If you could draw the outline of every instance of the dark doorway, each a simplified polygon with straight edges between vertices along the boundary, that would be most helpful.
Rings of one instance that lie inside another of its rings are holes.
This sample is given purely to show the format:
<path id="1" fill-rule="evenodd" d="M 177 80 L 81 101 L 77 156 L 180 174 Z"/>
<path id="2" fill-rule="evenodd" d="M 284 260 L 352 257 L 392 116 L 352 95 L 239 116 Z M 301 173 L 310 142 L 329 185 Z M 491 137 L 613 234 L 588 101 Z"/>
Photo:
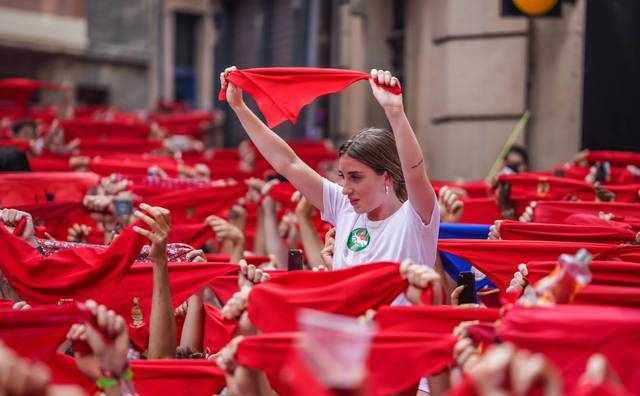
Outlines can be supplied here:
<path id="1" fill-rule="evenodd" d="M 177 12 L 175 15 L 175 71 L 174 79 L 175 89 L 175 101 L 184 102 L 193 107 L 196 105 L 196 88 L 197 84 L 196 75 L 197 27 L 201 17 L 197 15 L 187 13 Z"/>
<path id="2" fill-rule="evenodd" d="M 587 6 L 585 48 L 583 110 L 583 135 L 582 146 L 589 149 L 632 150 L 640 150 L 640 0 L 588 0 Z"/>

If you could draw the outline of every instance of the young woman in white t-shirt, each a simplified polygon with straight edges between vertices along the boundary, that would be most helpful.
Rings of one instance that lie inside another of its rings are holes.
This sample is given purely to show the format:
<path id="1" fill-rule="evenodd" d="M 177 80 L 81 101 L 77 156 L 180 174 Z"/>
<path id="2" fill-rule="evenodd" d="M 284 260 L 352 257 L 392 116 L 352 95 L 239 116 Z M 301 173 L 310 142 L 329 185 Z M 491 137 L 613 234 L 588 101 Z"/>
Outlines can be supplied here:
<path id="1" fill-rule="evenodd" d="M 245 104 L 241 89 L 235 86 L 224 77 L 236 67 L 229 67 L 220 75 L 222 88 L 226 90 L 227 101 L 236 114 L 255 146 L 276 171 L 286 177 L 322 214 L 323 219 L 336 226 L 334 253 L 334 269 L 382 260 L 399 261 L 410 259 L 417 263 L 433 267 L 435 260 L 438 230 L 440 218 L 436 195 L 428 179 L 422 152 L 411 126 L 404 112 L 402 96 L 391 93 L 382 87 L 399 85 L 399 81 L 387 71 L 372 69 L 369 81 L 373 94 L 385 113 L 393 132 L 372 128 L 361 131 L 341 147 L 338 165 L 338 174 L 341 181 L 340 185 L 328 181 L 301 160 L 284 140 L 266 126 Z"/>

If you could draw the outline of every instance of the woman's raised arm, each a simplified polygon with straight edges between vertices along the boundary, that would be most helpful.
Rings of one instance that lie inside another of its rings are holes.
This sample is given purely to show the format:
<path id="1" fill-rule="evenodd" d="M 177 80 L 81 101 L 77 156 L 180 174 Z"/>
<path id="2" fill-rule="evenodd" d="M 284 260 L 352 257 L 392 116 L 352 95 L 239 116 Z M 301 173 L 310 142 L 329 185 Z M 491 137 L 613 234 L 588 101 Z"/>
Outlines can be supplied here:
<path id="1" fill-rule="evenodd" d="M 399 84 L 398 80 L 387 71 L 372 69 L 370 83 L 374 96 L 382 107 L 390 123 L 395 139 L 407 190 L 408 199 L 425 224 L 429 224 L 434 207 L 437 202 L 437 198 L 428 178 L 421 148 L 405 113 L 401 94 L 396 95 L 386 90 L 385 86 L 393 87 Z"/>
<path id="2" fill-rule="evenodd" d="M 322 177 L 315 171 L 300 159 L 286 142 L 262 122 L 248 107 L 245 103 L 242 96 L 242 90 L 226 79 L 227 74 L 237 69 L 229 66 L 220 76 L 222 90 L 226 89 L 226 97 L 229 104 L 236 114 L 243 127 L 258 150 L 277 172 L 285 177 L 318 209 L 323 210 L 323 194 Z"/>

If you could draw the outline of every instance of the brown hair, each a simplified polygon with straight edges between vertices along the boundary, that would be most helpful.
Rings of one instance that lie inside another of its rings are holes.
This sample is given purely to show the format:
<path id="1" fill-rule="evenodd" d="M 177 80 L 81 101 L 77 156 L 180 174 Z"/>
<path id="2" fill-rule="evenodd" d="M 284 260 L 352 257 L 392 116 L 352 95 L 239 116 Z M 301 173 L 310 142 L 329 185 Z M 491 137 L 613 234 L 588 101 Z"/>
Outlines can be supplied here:
<path id="1" fill-rule="evenodd" d="M 403 202 L 407 200 L 407 195 L 405 182 L 397 149 L 393 133 L 385 129 L 375 128 L 367 128 L 357 133 L 353 138 L 345 142 L 339 149 L 339 156 L 346 154 L 368 166 L 380 175 L 387 171 L 392 181 L 395 193 L 399 200 Z"/>

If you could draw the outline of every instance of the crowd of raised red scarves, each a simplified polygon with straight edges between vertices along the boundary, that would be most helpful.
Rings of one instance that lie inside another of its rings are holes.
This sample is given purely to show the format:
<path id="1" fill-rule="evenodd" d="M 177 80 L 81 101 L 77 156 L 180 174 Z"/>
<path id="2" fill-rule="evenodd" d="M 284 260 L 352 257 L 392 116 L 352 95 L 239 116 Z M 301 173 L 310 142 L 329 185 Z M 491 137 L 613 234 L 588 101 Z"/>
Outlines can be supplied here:
<path id="1" fill-rule="evenodd" d="M 44 362 L 51 371 L 51 384 L 76 384 L 89 394 L 96 390 L 95 379 L 78 370 L 69 349 L 81 354 L 82 346 L 60 347 L 73 324 L 91 322 L 93 313 L 81 303 L 91 298 L 126 319 L 133 358 L 129 362 L 138 395 L 178 394 L 213 395 L 226 387 L 229 394 L 331 395 L 296 352 L 298 309 L 305 308 L 372 320 L 378 328 L 370 346 L 365 383 L 354 394 L 410 394 L 422 377 L 449 376 L 449 395 L 491 395 L 490 385 L 512 394 L 549 394 L 551 378 L 559 377 L 563 394 L 622 395 L 640 393 L 640 246 L 640 154 L 628 152 L 586 152 L 552 170 L 499 176 L 494 183 L 433 181 L 436 192 L 453 191 L 463 208 L 450 214 L 442 198 L 444 219 L 460 223 L 493 224 L 487 240 L 440 240 L 439 250 L 466 259 L 496 285 L 499 297 L 485 298 L 481 307 L 456 307 L 445 273 L 438 270 L 438 281 L 422 283 L 405 267 L 383 262 L 333 272 L 324 257 L 331 242 L 319 253 L 301 235 L 300 228 L 311 226 L 321 244 L 330 228 L 306 202 L 293 198 L 295 191 L 286 181 L 265 181 L 275 175 L 251 145 L 244 143 L 239 149 L 207 148 L 198 140 L 217 121 L 214 115 L 169 105 L 143 116 L 107 108 L 76 108 L 73 117 L 58 121 L 57 109 L 27 107 L 28 93 L 51 86 L 27 80 L 9 80 L 0 98 L 15 104 L 2 110 L 1 146 L 27 151 L 31 173 L 0 173 L 0 205 L 32 216 L 35 243 L 27 243 L 24 221 L 0 226 L 0 270 L 6 280 L 0 305 L 0 340 L 19 356 Z M 165 260 L 172 313 L 155 326 L 174 322 L 177 353 L 153 354 L 154 317 L 155 257 L 147 239 L 130 229 L 135 217 L 116 213 L 116 203 L 122 201 L 169 209 L 171 221 Z M 522 287 L 535 284 L 554 270 L 559 255 L 575 253 L 585 247 L 593 257 L 591 282 L 566 301 L 550 306 L 522 306 L 507 289 L 518 272 Z M 324 142 L 290 142 L 299 157 L 330 179 L 336 151 Z M 37 121 L 36 139 L 62 132 L 63 144 L 34 150 L 34 141 L 18 139 L 10 129 L 14 122 L 26 118 Z M 544 366 L 522 390 L 522 378 L 517 374 L 519 354 L 513 350 L 543 354 Z M 308 269 L 287 273 L 285 259 L 288 248 L 305 248 Z M 240 370 L 263 376 L 269 384 L 244 393 Z M 412 306 L 398 307 L 388 305 L 410 287 L 423 292 Z M 508 360 L 496 368 L 496 345 L 508 346 Z M 597 376 L 586 369 L 595 354 L 605 364 Z"/>

